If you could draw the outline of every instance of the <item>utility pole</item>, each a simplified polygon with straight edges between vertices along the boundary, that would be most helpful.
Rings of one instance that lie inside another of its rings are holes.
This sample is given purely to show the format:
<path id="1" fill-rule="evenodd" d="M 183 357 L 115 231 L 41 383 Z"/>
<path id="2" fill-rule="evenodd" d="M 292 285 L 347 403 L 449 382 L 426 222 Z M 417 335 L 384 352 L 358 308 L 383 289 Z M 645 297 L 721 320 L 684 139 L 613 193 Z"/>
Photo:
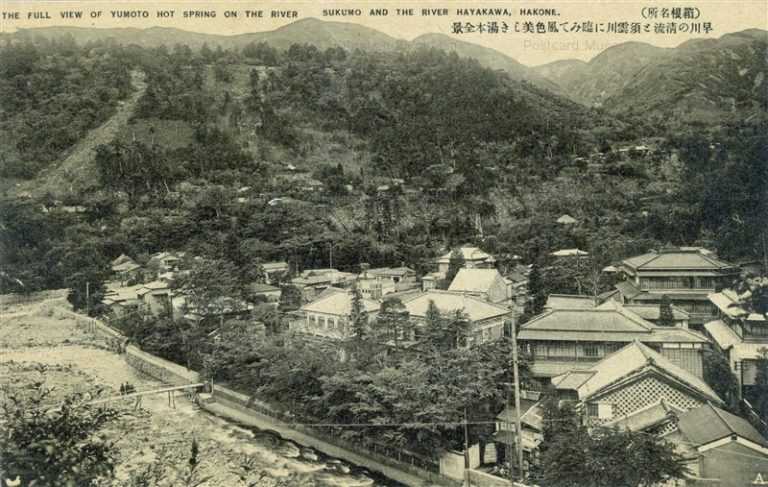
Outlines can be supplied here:
<path id="1" fill-rule="evenodd" d="M 518 352 L 516 334 L 516 323 L 513 319 L 511 330 L 512 342 L 513 365 L 514 381 L 515 409 L 516 432 L 515 436 L 517 445 L 517 461 L 519 470 L 520 480 L 524 480 L 523 462 L 522 431 L 520 415 L 521 406 L 520 399 L 519 371 L 518 364 Z"/>
<path id="2" fill-rule="evenodd" d="M 464 436 L 464 483 L 465 487 L 471 487 L 470 479 L 469 474 L 469 440 L 468 433 L 467 410 L 465 406 L 464 411 L 464 418 L 463 422 Z"/>
<path id="3" fill-rule="evenodd" d="M 90 298 L 89 285 L 89 281 L 87 281 L 86 284 L 86 315 L 90 317 Z"/>

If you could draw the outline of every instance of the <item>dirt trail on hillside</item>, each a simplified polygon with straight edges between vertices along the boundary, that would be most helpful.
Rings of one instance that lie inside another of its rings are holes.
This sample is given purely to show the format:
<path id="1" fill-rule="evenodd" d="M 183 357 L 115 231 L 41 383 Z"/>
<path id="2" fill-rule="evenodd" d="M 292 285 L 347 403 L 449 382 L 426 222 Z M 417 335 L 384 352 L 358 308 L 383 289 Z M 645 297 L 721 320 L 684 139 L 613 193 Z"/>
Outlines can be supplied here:
<path id="1" fill-rule="evenodd" d="M 48 193 L 58 196 L 93 185 L 98 179 L 97 171 L 93 163 L 96 147 L 111 142 L 121 130 L 125 129 L 140 99 L 147 89 L 144 73 L 139 71 L 131 71 L 131 83 L 134 90 L 127 99 L 118 102 L 116 113 L 100 126 L 91 130 L 71 149 L 65 159 L 46 168 L 31 182 L 21 184 L 19 192 L 27 191 L 36 196 L 41 196 Z"/>

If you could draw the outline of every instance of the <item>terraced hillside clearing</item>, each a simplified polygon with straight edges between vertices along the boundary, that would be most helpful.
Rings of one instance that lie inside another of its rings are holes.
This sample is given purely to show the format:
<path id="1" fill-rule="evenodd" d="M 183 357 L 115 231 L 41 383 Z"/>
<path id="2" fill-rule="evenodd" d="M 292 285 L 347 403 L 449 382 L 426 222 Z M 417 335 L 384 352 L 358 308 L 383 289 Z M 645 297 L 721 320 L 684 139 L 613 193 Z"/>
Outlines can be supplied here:
<path id="1" fill-rule="evenodd" d="M 52 165 L 45 169 L 33 180 L 18 184 L 16 193 L 20 195 L 40 196 L 50 194 L 58 198 L 64 195 L 78 192 L 98 184 L 98 172 L 93 163 L 95 156 L 95 149 L 100 145 L 110 143 L 121 131 L 125 130 L 132 115 L 137 105 L 147 88 L 144 72 L 138 71 L 131 71 L 131 81 L 134 91 L 126 100 L 119 102 L 115 114 L 100 126 L 93 129 L 77 144 L 70 150 L 68 155 L 60 162 Z"/>

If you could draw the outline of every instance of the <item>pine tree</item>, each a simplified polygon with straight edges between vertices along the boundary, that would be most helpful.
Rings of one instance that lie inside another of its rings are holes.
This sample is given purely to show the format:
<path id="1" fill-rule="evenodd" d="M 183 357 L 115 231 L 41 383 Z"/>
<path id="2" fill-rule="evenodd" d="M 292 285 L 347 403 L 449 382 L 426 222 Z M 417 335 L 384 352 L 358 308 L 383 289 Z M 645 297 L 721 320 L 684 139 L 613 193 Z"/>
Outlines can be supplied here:
<path id="1" fill-rule="evenodd" d="M 368 316 L 367 312 L 364 308 L 362 295 L 356 284 L 352 289 L 352 295 L 350 319 L 352 335 L 355 341 L 359 343 L 365 340 L 367 334 Z"/>
<path id="2" fill-rule="evenodd" d="M 465 265 L 465 260 L 461 249 L 457 248 L 451 252 L 449 261 L 449 265 L 444 282 L 444 288 L 448 288 L 457 274 Z"/>
<path id="3" fill-rule="evenodd" d="M 661 299 L 658 326 L 673 327 L 675 323 L 671 300 L 668 295 L 663 295 Z"/>
<path id="4" fill-rule="evenodd" d="M 546 295 L 544 289 L 540 271 L 538 265 L 534 263 L 531 268 L 528 278 L 528 288 L 529 300 L 526 306 L 526 314 L 530 316 L 534 316 L 541 313 L 546 302 Z"/>

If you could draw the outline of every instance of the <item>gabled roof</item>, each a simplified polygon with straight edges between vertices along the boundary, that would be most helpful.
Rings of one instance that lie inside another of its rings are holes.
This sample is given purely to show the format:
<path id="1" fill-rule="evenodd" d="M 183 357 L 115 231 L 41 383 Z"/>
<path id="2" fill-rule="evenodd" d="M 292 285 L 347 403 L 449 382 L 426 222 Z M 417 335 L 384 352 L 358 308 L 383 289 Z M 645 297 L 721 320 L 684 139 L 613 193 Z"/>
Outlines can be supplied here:
<path id="1" fill-rule="evenodd" d="M 472 246 L 462 246 L 460 249 L 465 261 L 495 261 L 495 259 L 489 254 L 481 250 L 480 248 Z M 452 251 L 449 252 L 441 256 L 437 261 L 439 263 L 449 263 Z"/>
<path id="2" fill-rule="evenodd" d="M 709 404 L 694 409 L 680 415 L 678 421 L 678 429 L 693 443 L 697 446 L 702 446 L 712 442 L 735 434 L 764 447 L 768 447 L 768 441 L 746 420 L 714 406 Z"/>
<path id="3" fill-rule="evenodd" d="M 407 267 L 397 267 L 393 268 L 387 267 L 378 268 L 370 269 L 364 272 L 369 274 L 386 276 L 401 277 L 411 274 L 415 275 L 415 271 Z"/>
<path id="4" fill-rule="evenodd" d="M 272 272 L 282 270 L 290 268 L 289 267 L 288 263 L 283 261 L 278 261 L 276 262 L 268 262 L 261 264 L 261 266 L 265 272 Z"/>
<path id="5" fill-rule="evenodd" d="M 477 292 L 481 293 L 488 292 L 497 279 L 503 279 L 500 273 L 495 269 L 485 269 L 461 268 L 450 284 L 449 291 L 464 292 Z"/>
<path id="6" fill-rule="evenodd" d="M 654 251 L 638 256 L 626 259 L 621 264 L 634 270 L 715 270 L 736 269 L 734 265 L 718 259 L 713 253 L 705 249 L 696 247 L 682 247 Z"/>
<path id="7" fill-rule="evenodd" d="M 143 284 L 137 291 L 137 295 L 141 296 L 149 292 L 163 290 L 169 290 L 170 288 L 168 283 L 160 280 L 156 280 L 151 282 Z"/>
<path id="8" fill-rule="evenodd" d="M 408 310 L 411 316 L 423 318 L 429 306 L 429 302 L 433 301 L 442 314 L 447 314 L 452 312 L 461 310 L 466 313 L 469 319 L 476 322 L 492 318 L 510 314 L 511 310 L 500 306 L 489 303 L 469 295 L 447 291 L 430 290 L 419 294 L 410 298 L 404 299 L 403 303 Z"/>
<path id="9" fill-rule="evenodd" d="M 540 400 L 533 400 L 522 398 L 520 399 L 521 411 L 520 417 L 521 423 L 531 427 L 540 431 L 543 429 L 543 413 Z M 516 416 L 516 409 L 513 401 L 504 408 L 496 417 L 497 421 L 505 422 L 514 424 Z"/>
<path id="10" fill-rule="evenodd" d="M 141 268 L 141 266 L 131 260 L 127 261 L 124 261 L 118 264 L 112 266 L 112 271 L 119 273 L 130 272 Z"/>
<path id="11" fill-rule="evenodd" d="M 133 259 L 125 254 L 121 254 L 120 256 L 115 259 L 111 262 L 111 266 L 116 266 L 122 264 L 126 262 L 134 262 Z"/>
<path id="12" fill-rule="evenodd" d="M 744 342 L 730 327 L 720 320 L 715 320 L 704 325 L 705 329 L 721 349 L 726 350 L 732 347 L 731 356 L 733 360 L 755 360 L 759 358 L 761 353 L 761 348 L 768 348 L 768 339 L 756 342 Z"/>
<path id="13" fill-rule="evenodd" d="M 571 249 L 563 249 L 552 252 L 550 255 L 558 257 L 588 256 L 588 252 L 575 248 Z"/>
<path id="14" fill-rule="evenodd" d="M 706 338 L 693 331 L 678 327 L 659 327 L 622 307 L 615 309 L 553 309 L 535 317 L 521 327 L 517 338 L 521 340 L 619 342 L 630 342 L 636 340 L 649 343 L 707 343 Z"/>
<path id="15" fill-rule="evenodd" d="M 253 293 L 263 293 L 280 291 L 280 288 L 268 284 L 262 283 L 252 283 L 249 287 L 249 291 Z"/>
<path id="16" fill-rule="evenodd" d="M 591 309 L 595 308 L 595 298 L 591 296 L 556 294 L 550 294 L 545 305 L 545 309 Z"/>
<path id="17" fill-rule="evenodd" d="M 347 289 L 340 288 L 332 286 L 326 288 L 315 297 L 315 301 L 319 300 L 336 293 L 347 293 L 351 292 Z"/>
<path id="18" fill-rule="evenodd" d="M 746 295 L 739 296 L 734 290 L 726 289 L 718 293 L 712 293 L 708 295 L 708 299 L 722 312 L 731 318 L 744 318 L 751 321 L 766 321 L 766 317 L 758 313 L 751 313 L 742 306 L 742 302 Z"/>
<path id="19" fill-rule="evenodd" d="M 655 371 L 683 383 L 702 396 L 717 403 L 723 403 L 718 395 L 700 378 L 676 365 L 669 360 L 642 343 L 635 341 L 606 357 L 586 371 L 579 371 L 578 374 L 585 376 L 589 371 L 593 374 L 575 388 L 581 401 L 585 401 L 609 387 L 649 371 Z M 553 379 L 552 381 L 558 389 L 565 389 L 567 377 Z"/>
<path id="20" fill-rule="evenodd" d="M 572 309 L 553 309 L 539 315 L 522 325 L 521 332 L 528 330 L 571 331 L 606 333 L 616 332 L 635 333 L 649 332 L 653 328 L 652 324 L 631 313 L 627 313 L 622 310 L 604 309 Z"/>
<path id="21" fill-rule="evenodd" d="M 124 287 L 108 288 L 103 301 L 107 304 L 120 303 L 128 301 L 132 301 L 138 299 L 137 292 L 145 286 L 142 284 L 136 284 L 138 285 Z"/>
<path id="22" fill-rule="evenodd" d="M 352 292 L 332 292 L 325 296 L 315 300 L 301 307 L 301 311 L 313 313 L 321 313 L 346 317 L 350 315 L 352 310 Z M 367 312 L 374 312 L 379 310 L 379 304 L 374 301 L 366 299 L 362 299 L 363 308 Z"/>

